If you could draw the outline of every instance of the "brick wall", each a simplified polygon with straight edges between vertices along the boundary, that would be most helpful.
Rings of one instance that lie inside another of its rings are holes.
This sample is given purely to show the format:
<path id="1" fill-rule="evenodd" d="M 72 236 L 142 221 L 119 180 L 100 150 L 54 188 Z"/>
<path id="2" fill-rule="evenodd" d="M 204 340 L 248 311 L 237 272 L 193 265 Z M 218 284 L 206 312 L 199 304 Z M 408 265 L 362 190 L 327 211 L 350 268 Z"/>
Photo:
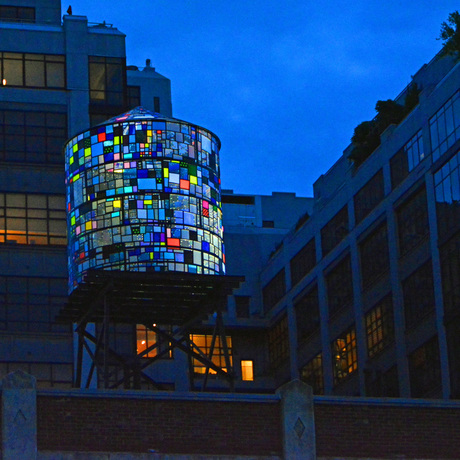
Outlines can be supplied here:
<path id="1" fill-rule="evenodd" d="M 152 449 L 162 453 L 261 455 L 279 454 L 282 450 L 281 441 L 280 406 L 277 401 L 260 403 L 254 402 L 228 402 L 212 401 L 105 398 L 87 397 L 59 397 L 38 395 L 37 402 L 38 434 L 38 450 L 66 451 L 148 452 Z"/>
<path id="2" fill-rule="evenodd" d="M 401 406 L 389 405 L 385 403 L 364 405 L 360 403 L 339 404 L 331 402 L 317 403 L 315 405 L 316 443 L 318 456 L 330 457 L 334 456 L 376 458 L 396 458 L 396 457 L 433 459 L 442 458 L 460 459 L 460 406 L 442 407 L 442 402 L 436 407 L 430 407 L 429 402 L 425 405 L 413 405 L 401 402 Z"/>

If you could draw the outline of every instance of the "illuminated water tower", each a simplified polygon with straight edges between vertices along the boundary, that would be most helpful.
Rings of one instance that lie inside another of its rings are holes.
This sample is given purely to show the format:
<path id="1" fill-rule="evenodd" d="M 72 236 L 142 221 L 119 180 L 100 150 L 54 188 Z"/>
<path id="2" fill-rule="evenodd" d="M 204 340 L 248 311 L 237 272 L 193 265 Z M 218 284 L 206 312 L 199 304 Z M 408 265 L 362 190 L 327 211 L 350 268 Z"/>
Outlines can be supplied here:
<path id="1" fill-rule="evenodd" d="M 139 107 L 73 137 L 65 147 L 68 224 L 69 286 L 70 293 L 81 283 L 87 270 L 96 269 L 135 272 L 180 272 L 198 274 L 225 274 L 219 164 L 220 140 L 208 130 L 180 120 L 168 118 Z"/>

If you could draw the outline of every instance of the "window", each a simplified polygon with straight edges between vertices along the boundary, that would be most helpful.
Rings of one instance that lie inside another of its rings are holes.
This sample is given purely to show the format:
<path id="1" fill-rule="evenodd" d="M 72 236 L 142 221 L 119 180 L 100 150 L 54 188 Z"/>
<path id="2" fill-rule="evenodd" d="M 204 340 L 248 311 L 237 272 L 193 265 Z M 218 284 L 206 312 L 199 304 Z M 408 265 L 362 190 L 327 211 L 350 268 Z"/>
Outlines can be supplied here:
<path id="1" fill-rule="evenodd" d="M 390 164 L 392 188 L 396 188 L 408 175 L 410 171 L 416 167 L 425 157 L 423 146 L 422 130 L 420 130 L 390 159 Z"/>
<path id="2" fill-rule="evenodd" d="M 249 318 L 250 314 L 250 296 L 235 296 L 236 312 L 236 316 L 239 318 Z"/>
<path id="3" fill-rule="evenodd" d="M 64 89 L 66 85 L 65 72 L 65 57 L 60 55 L 30 54 L 18 53 L 0 52 L 0 80 L 3 86 L 54 89 Z"/>
<path id="4" fill-rule="evenodd" d="M 357 345 L 355 328 L 353 327 L 343 333 L 333 341 L 332 346 L 333 372 L 335 386 L 342 381 L 358 369 L 357 357 Z"/>
<path id="5" fill-rule="evenodd" d="M 441 373 L 438 346 L 438 339 L 436 335 L 408 356 L 411 392 L 411 397 L 416 398 L 424 397 L 441 386 Z"/>
<path id="6" fill-rule="evenodd" d="M 440 248 L 440 256 L 442 283 L 443 301 L 446 314 L 455 312 L 460 310 L 460 233 L 458 233 Z"/>
<path id="7" fill-rule="evenodd" d="M 137 107 L 141 105 L 140 88 L 140 86 L 127 86 L 127 90 L 128 106 L 131 109 Z"/>
<path id="8" fill-rule="evenodd" d="M 327 255 L 330 251 L 348 235 L 349 231 L 348 214 L 348 210 L 346 205 L 321 229 L 321 238 L 323 257 Z"/>
<path id="9" fill-rule="evenodd" d="M 398 371 L 396 365 L 383 372 L 379 370 L 365 372 L 366 382 L 366 395 L 376 397 L 399 397 L 399 386 Z"/>
<path id="10" fill-rule="evenodd" d="M 318 291 L 318 289 L 316 285 L 311 289 L 297 301 L 295 302 L 294 306 L 296 314 L 297 333 L 298 341 L 299 343 L 305 340 L 313 333 L 319 329 L 320 321 Z"/>
<path id="11" fill-rule="evenodd" d="M 150 350 L 146 353 L 142 355 L 142 358 L 151 358 L 157 356 L 159 352 L 165 351 L 169 346 L 170 344 L 165 341 L 162 337 L 157 335 L 157 333 L 148 328 L 142 324 L 136 324 L 136 339 L 137 353 L 138 355 L 142 353 L 150 347 L 158 342 L 158 346 Z M 171 349 L 161 357 L 168 358 L 172 358 L 172 351 Z M 152 325 L 156 327 L 156 324 Z"/>
<path id="12" fill-rule="evenodd" d="M 125 65 L 125 60 L 122 58 L 107 57 L 89 56 L 89 76 L 90 98 L 90 103 L 94 105 L 125 106 L 125 90 L 126 86 L 125 79 L 126 72 Z"/>
<path id="13" fill-rule="evenodd" d="M 319 395 L 324 394 L 324 382 L 323 377 L 322 358 L 322 354 L 320 353 L 301 368 L 300 373 L 301 380 L 303 381 L 312 387 L 313 393 Z"/>
<path id="14" fill-rule="evenodd" d="M 384 183 L 382 170 L 379 170 L 358 192 L 354 197 L 355 220 L 357 224 L 363 220 L 381 201 L 384 197 Z"/>
<path id="15" fill-rule="evenodd" d="M 64 159 L 62 153 L 62 149 L 67 137 L 67 118 L 65 113 L 0 110 L 0 161 L 43 163 L 53 163 L 64 164 Z"/>
<path id="16" fill-rule="evenodd" d="M 160 100 L 160 98 L 156 96 L 154 98 L 154 112 L 159 113 L 161 113 Z"/>
<path id="17" fill-rule="evenodd" d="M 360 243 L 359 246 L 361 269 L 362 285 L 364 289 L 369 288 L 384 273 L 389 270 L 389 253 L 387 235 L 387 229 L 386 222 L 384 222 Z"/>
<path id="18" fill-rule="evenodd" d="M 460 152 L 457 152 L 454 156 L 439 169 L 434 175 L 437 220 L 439 240 L 444 241 L 448 238 L 460 228 L 460 171 L 459 166 Z"/>
<path id="19" fill-rule="evenodd" d="M 291 259 L 290 263 L 291 279 L 291 283 L 293 287 L 309 272 L 313 269 L 316 263 L 316 256 L 315 239 L 313 238 Z"/>
<path id="20" fill-rule="evenodd" d="M 420 323 L 428 313 L 434 310 L 435 304 L 434 298 L 433 277 L 431 260 L 429 260 L 405 279 L 402 284 L 403 290 L 404 304 L 406 324 L 406 328 L 411 328 Z"/>
<path id="21" fill-rule="evenodd" d="M 435 161 L 451 147 L 460 135 L 460 89 L 443 105 L 429 121 L 430 127 L 431 145 L 433 162 Z"/>
<path id="22" fill-rule="evenodd" d="M 65 197 L 60 195 L 41 195 L 0 193 L 0 243 L 7 243 L 39 245 L 66 245 L 66 224 Z"/>
<path id="23" fill-rule="evenodd" d="M 190 339 L 193 343 L 196 346 L 208 357 L 209 357 L 213 335 L 207 334 L 190 334 Z M 223 344 L 219 336 L 216 335 L 212 358 L 211 359 L 214 364 L 222 369 L 222 370 L 227 371 Z M 193 369 L 196 374 L 205 374 L 206 370 L 206 365 L 194 358 L 193 359 Z M 226 336 L 226 343 L 229 355 L 230 364 L 232 367 L 232 339 L 230 336 Z M 216 374 L 215 370 L 209 368 L 209 374 Z"/>
<path id="24" fill-rule="evenodd" d="M 268 343 L 270 364 L 273 368 L 277 367 L 289 358 L 289 353 L 288 320 L 286 314 L 273 326 L 268 330 Z"/>
<path id="25" fill-rule="evenodd" d="M 403 203 L 396 211 L 396 215 L 398 228 L 398 233 L 399 249 L 400 255 L 404 255 L 423 241 L 429 233 L 428 213 L 427 209 L 426 190 L 423 186 Z"/>
<path id="26" fill-rule="evenodd" d="M 67 301 L 67 278 L 51 278 L 8 276 L 0 276 L 0 329 L 9 331 L 42 332 L 70 332 L 70 325 L 60 324 L 55 324 L 55 318 Z"/>
<path id="27" fill-rule="evenodd" d="M 70 363 L 51 363 L 17 362 L 0 362 L 0 378 L 2 378 L 8 374 L 15 371 L 20 370 L 34 376 L 37 380 L 37 388 L 55 388 L 68 389 L 72 388 L 73 376 L 73 365 Z"/>
<path id="28" fill-rule="evenodd" d="M 241 370 L 242 380 L 245 381 L 252 381 L 254 380 L 253 369 L 253 361 L 251 360 L 241 360 Z"/>
<path id="29" fill-rule="evenodd" d="M 392 342 L 394 337 L 393 312 L 392 300 L 390 294 L 381 301 L 366 314 L 365 321 L 367 344 L 367 349 L 369 358 L 373 357 L 383 350 L 386 346 Z"/>
<path id="30" fill-rule="evenodd" d="M 35 8 L 31 7 L 25 7 L 4 5 L 0 5 L 0 21 L 4 21 L 19 22 L 23 23 L 30 22 L 30 23 L 35 22 Z"/>
<path id="31" fill-rule="evenodd" d="M 332 316 L 336 312 L 352 305 L 353 301 L 353 290 L 351 266 L 351 261 L 349 253 L 331 270 L 326 275 L 326 281 L 328 301 L 329 311 L 329 316 Z"/>
<path id="32" fill-rule="evenodd" d="M 275 228 L 275 226 L 274 221 L 270 220 L 263 220 L 262 225 L 263 228 Z"/>
<path id="33" fill-rule="evenodd" d="M 283 268 L 267 283 L 263 289 L 263 299 L 264 311 L 267 312 L 273 307 L 274 307 L 279 300 L 283 297 L 286 291 L 285 276 L 285 272 Z"/>

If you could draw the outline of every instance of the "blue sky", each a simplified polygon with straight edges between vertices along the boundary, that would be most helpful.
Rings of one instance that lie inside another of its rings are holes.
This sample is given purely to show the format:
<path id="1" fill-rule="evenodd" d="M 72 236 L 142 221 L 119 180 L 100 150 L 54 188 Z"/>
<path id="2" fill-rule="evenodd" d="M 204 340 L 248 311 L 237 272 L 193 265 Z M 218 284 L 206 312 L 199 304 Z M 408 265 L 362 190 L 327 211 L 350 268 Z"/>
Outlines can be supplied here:
<path id="1" fill-rule="evenodd" d="M 157 71 L 172 80 L 173 116 L 207 127 L 221 138 L 222 187 L 240 193 L 269 194 L 273 191 L 295 192 L 299 196 L 311 196 L 313 182 L 330 168 L 350 142 L 354 127 L 362 121 L 373 119 L 376 101 L 396 97 L 423 64 L 429 62 L 442 46 L 438 39 L 441 24 L 451 12 L 459 8 L 458 2 L 448 0 L 388 1 L 366 0 L 317 2 L 294 0 L 275 1 L 249 0 L 138 0 L 134 2 L 77 0 L 72 2 L 73 14 L 87 16 L 90 22 L 108 22 L 127 34 L 127 64 L 142 66 L 149 57 Z M 69 5 L 62 2 L 63 13 Z"/>

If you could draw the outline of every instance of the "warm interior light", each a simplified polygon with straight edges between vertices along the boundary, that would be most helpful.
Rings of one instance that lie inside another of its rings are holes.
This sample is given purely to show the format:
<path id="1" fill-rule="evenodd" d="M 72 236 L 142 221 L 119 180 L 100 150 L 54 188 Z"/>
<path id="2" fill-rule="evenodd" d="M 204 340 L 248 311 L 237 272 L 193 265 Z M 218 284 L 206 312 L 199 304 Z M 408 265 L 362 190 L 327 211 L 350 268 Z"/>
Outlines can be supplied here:
<path id="1" fill-rule="evenodd" d="M 6 79 L 2 79 L 2 84 L 4 87 L 7 83 Z"/>
<path id="2" fill-rule="evenodd" d="M 252 381 L 254 380 L 253 373 L 253 361 L 251 360 L 242 360 L 241 363 L 241 368 L 242 380 L 245 381 Z"/>

